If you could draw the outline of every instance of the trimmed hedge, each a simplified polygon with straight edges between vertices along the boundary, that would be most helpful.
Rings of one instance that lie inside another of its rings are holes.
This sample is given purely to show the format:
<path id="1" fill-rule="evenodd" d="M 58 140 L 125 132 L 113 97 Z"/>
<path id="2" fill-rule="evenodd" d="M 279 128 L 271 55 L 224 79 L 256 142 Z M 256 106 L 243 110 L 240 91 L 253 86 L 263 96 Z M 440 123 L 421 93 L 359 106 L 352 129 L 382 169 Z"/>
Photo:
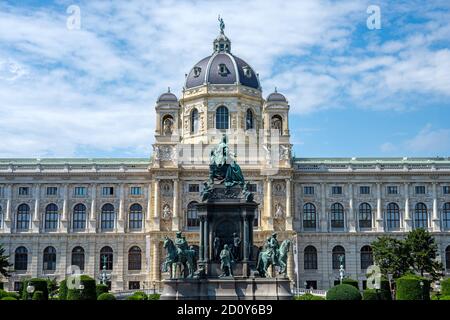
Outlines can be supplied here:
<path id="1" fill-rule="evenodd" d="M 396 282 L 397 291 L 396 292 L 396 300 L 430 300 L 430 282 L 428 279 L 424 278 L 414 275 L 407 275 L 397 279 Z M 423 283 L 423 289 L 420 284 L 421 280 Z"/>
<path id="2" fill-rule="evenodd" d="M 327 292 L 326 296 L 326 300 L 360 300 L 363 298 L 362 297 L 358 289 L 356 289 L 353 285 L 345 284 L 340 284 L 333 287 L 329 290 Z"/>
<path id="3" fill-rule="evenodd" d="M 445 296 L 440 296 L 439 300 L 447 300 L 445 301 L 450 300 L 450 295 L 443 295 Z"/>
<path id="4" fill-rule="evenodd" d="M 294 300 L 310 300 L 308 301 L 317 300 L 326 300 L 322 297 L 313 295 L 309 293 L 305 293 L 307 294 L 296 296 L 295 295 Z"/>
<path id="5" fill-rule="evenodd" d="M 132 295 L 127 297 L 126 300 L 146 300 L 143 296 L 139 295 L 134 295 L 134 294 Z"/>
<path id="6" fill-rule="evenodd" d="M 103 284 L 97 284 L 96 287 L 96 295 L 97 297 L 101 295 L 103 293 L 107 293 L 109 292 L 108 287 L 107 285 Z"/>
<path id="7" fill-rule="evenodd" d="M 441 294 L 444 296 L 450 296 L 450 278 L 445 278 L 441 283 Z"/>
<path id="8" fill-rule="evenodd" d="M 109 293 L 102 293 L 98 298 L 97 300 L 116 300 L 115 296 Z"/>
<path id="9" fill-rule="evenodd" d="M 17 299 L 13 297 L 9 296 L 7 296 L 0 299 L 0 300 L 11 301 L 16 301 Z"/>
<path id="10" fill-rule="evenodd" d="M 59 287 L 58 294 L 59 300 L 66 300 L 67 298 L 68 291 L 67 284 L 67 280 L 65 279 L 60 282 Z"/>
<path id="11" fill-rule="evenodd" d="M 358 281 L 350 278 L 345 278 L 342 280 L 342 284 L 348 284 L 353 286 L 357 289 L 359 290 L 359 286 Z"/>
<path id="12" fill-rule="evenodd" d="M 160 300 L 160 296 L 162 295 L 158 294 L 151 294 L 149 295 L 148 296 L 148 300 Z"/>
<path id="13" fill-rule="evenodd" d="M 23 283 L 22 298 L 24 300 L 28 300 L 29 296 L 29 294 L 27 291 L 28 284 L 34 286 L 35 290 L 35 292 L 37 291 L 41 291 L 43 295 L 43 299 L 41 300 L 48 300 L 48 294 L 47 281 L 46 279 L 38 278 L 31 278 L 33 279 L 25 280 Z"/>
<path id="14" fill-rule="evenodd" d="M 4 291 L 5 290 L 0 289 L 0 299 L 1 299 L 8 296 L 8 292 Z"/>
<path id="15" fill-rule="evenodd" d="M 142 296 L 144 300 L 147 300 L 148 298 L 147 294 L 145 292 L 141 291 L 137 291 L 133 293 L 133 295 Z"/>
<path id="16" fill-rule="evenodd" d="M 44 297 L 44 293 L 41 291 L 37 290 L 33 292 L 32 300 L 36 300 L 41 301 L 45 300 Z"/>
<path id="17" fill-rule="evenodd" d="M 80 285 L 82 285 L 85 287 L 81 290 L 76 288 L 72 289 L 67 288 L 67 283 L 66 281 L 65 286 L 67 289 L 67 294 L 66 299 L 69 300 L 95 300 L 97 299 L 96 288 L 96 284 L 94 279 L 86 275 L 81 275 L 80 278 Z"/>

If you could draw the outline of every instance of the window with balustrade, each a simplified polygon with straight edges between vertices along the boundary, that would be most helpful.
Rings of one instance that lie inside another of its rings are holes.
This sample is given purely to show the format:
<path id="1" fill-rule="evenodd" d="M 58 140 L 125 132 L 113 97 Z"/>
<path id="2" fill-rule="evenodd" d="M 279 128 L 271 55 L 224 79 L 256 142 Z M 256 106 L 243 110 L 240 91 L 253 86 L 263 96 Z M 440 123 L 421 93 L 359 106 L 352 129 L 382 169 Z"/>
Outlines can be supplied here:
<path id="1" fill-rule="evenodd" d="M 81 231 L 85 230 L 86 224 L 86 206 L 83 204 L 76 204 L 73 210 L 72 227 L 73 231 Z"/>
<path id="2" fill-rule="evenodd" d="M 30 221 L 30 207 L 26 204 L 20 204 L 17 211 L 16 222 L 16 229 L 19 231 L 25 231 L 29 229 Z"/>
<path id="3" fill-rule="evenodd" d="M 52 203 L 52 204 L 47 205 L 45 211 L 44 225 L 45 231 L 55 231 L 57 230 L 58 222 L 58 207 L 57 205 Z"/>
<path id="4" fill-rule="evenodd" d="M 142 228 L 143 214 L 143 210 L 141 205 L 139 204 L 134 204 L 130 207 L 129 220 L 129 229 L 136 231 L 137 230 L 141 230 Z"/>
<path id="5" fill-rule="evenodd" d="M 115 210 L 113 205 L 111 204 L 106 204 L 102 206 L 101 213 L 101 230 L 104 231 L 110 231 L 114 229 L 115 225 Z"/>

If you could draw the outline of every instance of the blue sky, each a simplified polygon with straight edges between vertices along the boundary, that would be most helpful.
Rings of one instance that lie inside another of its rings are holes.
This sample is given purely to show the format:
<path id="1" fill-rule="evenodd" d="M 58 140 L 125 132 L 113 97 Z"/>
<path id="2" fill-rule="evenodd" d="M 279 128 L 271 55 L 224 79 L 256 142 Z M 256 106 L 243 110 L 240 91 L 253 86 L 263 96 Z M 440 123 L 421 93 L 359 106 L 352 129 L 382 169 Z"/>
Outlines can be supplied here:
<path id="1" fill-rule="evenodd" d="M 0 1 L 0 157 L 146 157 L 150 155 L 154 129 L 154 104 L 159 94 L 170 88 L 179 96 L 185 75 L 196 62 L 212 52 L 212 40 L 218 35 L 217 14 L 224 16 L 227 36 L 232 40 L 232 52 L 250 63 L 259 74 L 265 97 L 276 87 L 288 98 L 291 108 L 290 126 L 295 155 L 299 157 L 331 157 L 450 156 L 450 3 L 446 1 L 270 1 L 259 0 L 230 1 L 67 1 Z M 368 30 L 366 23 L 369 5 L 378 5 L 381 11 L 381 30 Z M 66 26 L 69 5 L 80 7 L 81 29 L 69 30 Z"/>

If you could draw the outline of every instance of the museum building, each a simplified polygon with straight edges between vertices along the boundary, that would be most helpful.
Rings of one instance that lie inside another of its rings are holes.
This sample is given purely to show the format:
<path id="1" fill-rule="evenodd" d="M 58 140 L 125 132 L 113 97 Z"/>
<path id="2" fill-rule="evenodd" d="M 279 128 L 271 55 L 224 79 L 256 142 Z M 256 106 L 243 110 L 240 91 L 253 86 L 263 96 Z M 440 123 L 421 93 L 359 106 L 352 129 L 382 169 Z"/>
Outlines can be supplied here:
<path id="1" fill-rule="evenodd" d="M 366 284 L 366 270 L 373 262 L 371 242 L 381 235 L 401 237 L 414 228 L 426 228 L 435 237 L 446 272 L 450 274 L 450 158 L 295 158 L 291 152 L 288 99 L 276 90 L 264 98 L 258 74 L 247 62 L 231 53 L 231 42 L 222 31 L 213 43 L 213 53 L 195 64 L 187 75 L 182 92 L 179 97 L 169 91 L 160 95 L 156 102 L 155 135 L 152 157 L 145 159 L 132 158 L 92 159 L 0 159 L 0 241 L 9 255 L 14 271 L 9 279 L 2 278 L 5 289 L 18 290 L 23 278 L 39 277 L 63 279 L 74 265 L 82 273 L 98 279 L 104 266 L 110 276 L 110 286 L 113 291 L 160 288 L 161 280 L 168 276 L 160 271 L 165 254 L 162 243 L 165 236 L 172 237 L 181 230 L 190 244 L 199 245 L 199 220 L 195 204 L 201 201 L 200 193 L 208 177 L 209 153 L 225 133 L 235 149 L 239 163 L 259 208 L 254 224 L 255 253 L 272 232 L 277 232 L 279 239 L 291 239 L 297 245 L 288 258 L 288 275 L 295 284 L 297 273 L 300 285 L 324 290 L 330 287 L 339 279 L 339 256 L 344 255 L 346 275 L 359 281 L 361 290 Z"/>

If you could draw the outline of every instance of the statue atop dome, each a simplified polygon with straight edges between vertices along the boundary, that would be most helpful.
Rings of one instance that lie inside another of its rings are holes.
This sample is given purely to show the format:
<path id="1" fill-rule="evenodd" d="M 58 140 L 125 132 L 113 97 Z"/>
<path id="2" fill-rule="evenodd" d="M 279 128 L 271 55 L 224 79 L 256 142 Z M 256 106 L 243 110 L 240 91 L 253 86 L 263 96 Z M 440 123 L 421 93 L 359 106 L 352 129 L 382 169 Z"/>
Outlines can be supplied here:
<path id="1" fill-rule="evenodd" d="M 218 18 L 220 30 L 221 34 L 224 34 L 225 24 L 223 18 L 219 17 L 221 16 L 219 14 Z"/>

